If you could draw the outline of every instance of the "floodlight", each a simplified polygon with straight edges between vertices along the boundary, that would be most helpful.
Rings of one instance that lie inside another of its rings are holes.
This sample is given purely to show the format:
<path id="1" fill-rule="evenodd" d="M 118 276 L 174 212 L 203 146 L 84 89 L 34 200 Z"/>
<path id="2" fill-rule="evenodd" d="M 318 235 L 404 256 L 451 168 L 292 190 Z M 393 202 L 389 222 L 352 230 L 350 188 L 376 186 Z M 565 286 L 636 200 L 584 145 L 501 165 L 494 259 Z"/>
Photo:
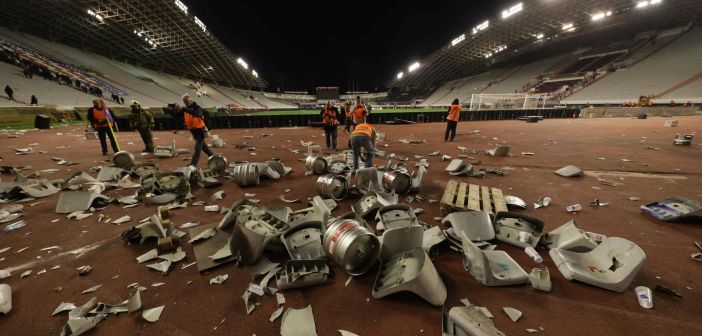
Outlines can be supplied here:
<path id="1" fill-rule="evenodd" d="M 194 19 L 195 23 L 205 32 L 206 32 L 206 27 L 202 21 L 197 17 L 195 15 Z"/>
<path id="2" fill-rule="evenodd" d="M 506 10 L 503 10 L 502 13 L 502 19 L 506 19 L 515 14 L 521 11 L 522 11 L 523 7 L 522 3 L 519 3 L 515 5 Z"/>
<path id="3" fill-rule="evenodd" d="M 179 0 L 175 0 L 175 5 L 186 14 L 187 14 L 187 10 L 188 10 L 187 6 L 180 1 Z"/>
<path id="4" fill-rule="evenodd" d="M 574 27 L 573 23 L 567 23 L 562 26 L 562 30 L 565 31 L 567 31 L 573 28 Z"/>
<path id="5" fill-rule="evenodd" d="M 454 46 L 459 43 L 465 40 L 465 34 L 463 34 L 458 37 L 452 40 L 452 46 Z"/>
<path id="6" fill-rule="evenodd" d="M 604 12 L 600 12 L 595 14 L 591 16 L 592 21 L 598 21 L 604 18 L 605 17 L 605 13 Z"/>
<path id="7" fill-rule="evenodd" d="M 396 76 L 398 80 L 402 78 L 403 78 L 404 74 L 403 72 L 399 72 Z"/>
<path id="8" fill-rule="evenodd" d="M 248 69 L 248 65 L 242 58 L 238 58 L 237 61 L 238 65 L 239 64 L 246 69 Z"/>
<path id="9" fill-rule="evenodd" d="M 254 70 L 252 70 L 252 75 L 257 78 L 258 78 L 258 73 Z"/>
<path id="10" fill-rule="evenodd" d="M 409 72 L 413 72 L 414 71 L 420 67 L 420 63 L 418 62 L 417 62 L 413 63 L 413 64 L 409 66 L 408 70 Z"/>
<path id="11" fill-rule="evenodd" d="M 540 33 L 536 35 L 536 38 L 539 39 L 539 40 L 544 38 L 544 34 L 542 33 Z"/>
<path id="12" fill-rule="evenodd" d="M 649 4 L 649 2 L 647 1 L 639 1 L 636 6 L 636 8 L 643 8 L 648 6 Z"/>
<path id="13" fill-rule="evenodd" d="M 472 34 L 474 35 L 483 30 L 487 29 L 489 26 L 489 20 L 487 20 L 472 29 Z"/>

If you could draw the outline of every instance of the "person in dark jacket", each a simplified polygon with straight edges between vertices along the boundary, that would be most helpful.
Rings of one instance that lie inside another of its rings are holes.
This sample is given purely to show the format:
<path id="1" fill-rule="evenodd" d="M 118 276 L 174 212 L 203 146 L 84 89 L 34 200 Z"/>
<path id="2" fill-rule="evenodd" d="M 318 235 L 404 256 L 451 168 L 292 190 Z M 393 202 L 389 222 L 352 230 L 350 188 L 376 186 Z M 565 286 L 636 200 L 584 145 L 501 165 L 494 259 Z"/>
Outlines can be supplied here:
<path id="1" fill-rule="evenodd" d="M 136 100 L 131 100 L 131 120 L 133 128 L 138 131 L 145 145 L 145 149 L 141 152 L 154 152 L 154 147 L 152 131 L 155 125 L 154 115 L 151 112 L 144 110 Z"/>
<path id="2" fill-rule="evenodd" d="M 37 98 L 33 93 L 30 98 L 30 105 L 34 106 L 38 105 L 38 100 Z"/>
<path id="3" fill-rule="evenodd" d="M 14 92 L 12 88 L 8 85 L 7 84 L 4 90 L 6 94 L 10 100 L 15 100 L 13 94 Z"/>
<path id="4" fill-rule="evenodd" d="M 93 102 L 93 107 L 88 110 L 87 118 L 93 128 L 97 131 L 102 150 L 102 155 L 107 155 L 108 151 L 106 137 L 109 137 L 112 148 L 115 153 L 119 151 L 119 147 L 112 129 L 112 123 L 114 122 L 114 118 L 111 114 L 103 100 L 99 99 L 95 99 Z"/>
<path id="5" fill-rule="evenodd" d="M 183 100 L 184 106 L 181 111 L 182 111 L 186 127 L 191 133 L 195 142 L 194 152 L 190 164 L 190 169 L 194 171 L 197 166 L 202 152 L 203 151 L 209 156 L 215 155 L 213 153 L 205 142 L 206 133 L 208 132 L 205 122 L 205 115 L 202 108 L 188 95 L 184 95 Z"/>

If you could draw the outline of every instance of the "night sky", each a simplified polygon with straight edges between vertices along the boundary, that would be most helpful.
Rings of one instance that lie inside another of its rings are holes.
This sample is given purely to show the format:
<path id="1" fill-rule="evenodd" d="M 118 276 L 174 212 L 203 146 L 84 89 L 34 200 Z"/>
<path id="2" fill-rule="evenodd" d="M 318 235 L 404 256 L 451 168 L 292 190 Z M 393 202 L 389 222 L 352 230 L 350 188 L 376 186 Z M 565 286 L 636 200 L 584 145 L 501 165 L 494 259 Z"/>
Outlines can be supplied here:
<path id="1" fill-rule="evenodd" d="M 342 92 L 350 90 L 353 82 L 358 90 L 373 91 L 377 88 L 383 90 L 386 82 L 402 71 L 413 61 L 422 59 L 486 19 L 496 20 L 502 10 L 517 2 L 516 0 L 410 1 L 331 1 L 309 5 L 299 1 L 240 1 L 184 0 L 191 13 L 199 17 L 211 32 L 237 55 L 241 57 L 269 83 L 268 89 L 301 90 L 312 92 L 315 86 L 339 86 Z M 348 5 L 343 11 L 338 8 Z"/>

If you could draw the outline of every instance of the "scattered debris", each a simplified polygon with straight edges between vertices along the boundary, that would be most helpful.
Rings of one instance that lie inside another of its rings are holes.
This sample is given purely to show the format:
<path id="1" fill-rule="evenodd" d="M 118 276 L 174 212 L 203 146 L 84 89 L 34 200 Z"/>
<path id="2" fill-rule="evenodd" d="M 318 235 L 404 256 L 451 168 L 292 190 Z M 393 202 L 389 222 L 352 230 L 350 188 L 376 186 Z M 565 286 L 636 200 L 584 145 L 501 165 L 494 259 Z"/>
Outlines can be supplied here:
<path id="1" fill-rule="evenodd" d="M 641 307 L 648 309 L 652 308 L 653 306 L 653 301 L 652 292 L 649 287 L 641 286 L 637 286 L 634 290 L 639 303 Z"/>
<path id="2" fill-rule="evenodd" d="M 299 336 L 303 335 L 310 336 L 317 336 L 316 327 L 311 305 L 309 305 L 302 309 L 296 309 L 288 308 L 283 315 L 281 323 L 281 336 Z"/>
<path id="3" fill-rule="evenodd" d="M 147 321 L 153 323 L 159 320 L 160 317 L 165 307 L 165 305 L 142 311 L 142 318 Z"/>
<path id="4" fill-rule="evenodd" d="M 659 283 L 658 283 L 655 288 L 656 291 L 673 296 L 680 298 L 682 298 L 682 295 L 681 295 L 676 291 L 663 285 Z"/>
<path id="5" fill-rule="evenodd" d="M 209 284 L 221 284 L 225 282 L 228 278 L 229 277 L 228 274 L 222 274 L 210 279 L 209 282 Z"/>
<path id="6" fill-rule="evenodd" d="M 507 315 L 513 322 L 517 322 L 522 316 L 522 312 L 514 308 L 510 307 L 503 307 L 503 310 Z"/>
<path id="7" fill-rule="evenodd" d="M 81 294 L 84 294 L 93 292 L 97 291 L 101 286 L 102 288 L 102 284 L 98 284 L 98 285 L 91 287 L 81 292 Z"/>

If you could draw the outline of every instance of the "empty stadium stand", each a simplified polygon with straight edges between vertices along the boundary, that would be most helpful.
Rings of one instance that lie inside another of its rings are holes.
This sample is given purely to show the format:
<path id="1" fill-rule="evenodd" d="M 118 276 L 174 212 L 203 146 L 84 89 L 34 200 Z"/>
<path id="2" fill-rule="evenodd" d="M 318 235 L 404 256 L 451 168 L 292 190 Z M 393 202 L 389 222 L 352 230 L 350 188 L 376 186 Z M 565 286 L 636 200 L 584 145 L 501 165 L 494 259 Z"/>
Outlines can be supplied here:
<path id="1" fill-rule="evenodd" d="M 223 107 L 255 110 L 296 108 L 296 104 L 270 99 L 263 92 L 230 88 L 218 85 L 199 83 L 195 81 L 114 60 L 87 50 L 82 50 L 34 36 L 0 27 L 0 48 L 10 50 L 21 57 L 46 64 L 53 72 L 79 78 L 84 82 L 101 89 L 106 100 L 113 93 L 122 97 L 126 106 L 133 98 L 146 107 L 163 107 L 170 103 L 180 103 L 183 94 L 189 94 L 204 107 Z M 67 85 L 60 85 L 54 81 L 47 81 L 37 77 L 30 79 L 25 78 L 19 65 L 0 63 L 1 86 L 9 85 L 15 89 L 15 96 L 20 102 L 15 102 L 8 99 L 0 99 L 0 107 L 23 106 L 23 102 L 29 102 L 30 94 L 36 94 L 40 103 L 63 107 L 89 106 L 94 96 Z"/>

